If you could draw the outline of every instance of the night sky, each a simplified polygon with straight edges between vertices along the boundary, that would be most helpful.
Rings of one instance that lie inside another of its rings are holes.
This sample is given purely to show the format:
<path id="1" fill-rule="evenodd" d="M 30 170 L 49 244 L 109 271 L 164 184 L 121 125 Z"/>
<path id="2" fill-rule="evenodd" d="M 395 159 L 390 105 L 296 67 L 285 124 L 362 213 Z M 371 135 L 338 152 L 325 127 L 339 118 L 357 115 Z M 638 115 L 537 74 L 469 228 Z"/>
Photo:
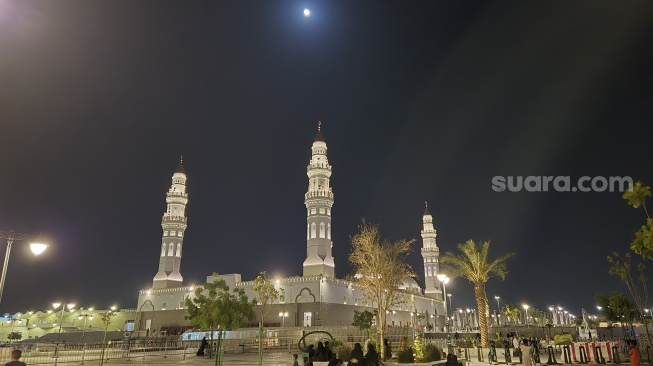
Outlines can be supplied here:
<path id="1" fill-rule="evenodd" d="M 188 177 L 188 220 L 181 271 L 187 285 L 199 283 L 212 273 L 238 273 L 251 280 L 263 269 L 273 276 L 301 275 L 306 252 L 306 213 L 303 201 L 307 186 L 306 167 L 319 119 L 332 165 L 334 251 L 337 277 L 352 273 L 347 261 L 349 241 L 363 218 L 379 224 L 386 238 L 419 238 L 425 199 L 433 215 L 441 252 L 453 251 L 457 242 L 489 239 L 494 256 L 514 250 L 506 281 L 492 280 L 487 284 L 488 297 L 501 296 L 501 302 L 526 302 L 539 310 L 556 303 L 579 315 L 581 306 L 594 311 L 594 294 L 627 289 L 607 272 L 606 256 L 614 250 L 626 251 L 634 232 L 646 220 L 643 211 L 628 207 L 619 193 L 493 192 L 492 176 L 569 175 L 574 180 L 582 176 L 628 176 L 652 185 L 653 50 L 653 2 L 593 2 L 336 1 L 0 1 L 0 229 L 40 235 L 52 244 L 42 257 L 31 257 L 24 242 L 13 247 L 0 313 L 45 309 L 55 300 L 75 301 L 79 306 L 136 308 L 138 290 L 150 287 L 158 266 L 165 195 L 181 154 Z M 462 278 L 449 283 L 454 307 L 474 305 L 472 287 Z M 418 274 L 422 271 L 419 239 L 410 260 Z"/>

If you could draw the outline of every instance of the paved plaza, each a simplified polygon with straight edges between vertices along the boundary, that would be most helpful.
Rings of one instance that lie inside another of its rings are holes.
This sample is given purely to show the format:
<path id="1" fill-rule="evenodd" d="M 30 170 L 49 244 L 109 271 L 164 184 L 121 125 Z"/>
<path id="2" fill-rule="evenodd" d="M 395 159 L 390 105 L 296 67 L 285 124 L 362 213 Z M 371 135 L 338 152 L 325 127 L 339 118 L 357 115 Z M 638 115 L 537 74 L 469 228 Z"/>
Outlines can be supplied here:
<path id="1" fill-rule="evenodd" d="M 184 359 L 176 358 L 163 358 L 159 356 L 144 358 L 131 358 L 129 361 L 125 359 L 115 359 L 104 363 L 108 366 L 125 366 L 138 364 L 139 365 L 166 365 L 170 364 L 186 365 L 209 366 L 213 365 L 215 360 L 207 358 L 194 356 L 188 356 Z M 258 366 L 258 359 L 256 354 L 245 353 L 247 354 L 224 354 L 223 365 L 230 366 Z M 263 360 L 263 365 L 276 366 L 291 366 L 292 362 L 291 353 L 273 353 L 269 354 L 265 354 Z M 385 362 L 384 365 L 388 366 L 409 365 L 430 366 L 434 362 L 428 363 L 400 364 L 393 362 Z M 481 362 L 473 361 L 476 357 L 472 357 L 472 361 L 468 362 L 466 366 L 489 366 L 488 362 Z M 546 365 L 546 358 L 542 355 L 544 362 L 537 365 Z M 97 360 L 86 364 L 96 366 Z M 512 365 L 518 365 L 518 362 L 513 362 Z M 499 365 L 505 365 L 505 363 L 499 363 Z"/>

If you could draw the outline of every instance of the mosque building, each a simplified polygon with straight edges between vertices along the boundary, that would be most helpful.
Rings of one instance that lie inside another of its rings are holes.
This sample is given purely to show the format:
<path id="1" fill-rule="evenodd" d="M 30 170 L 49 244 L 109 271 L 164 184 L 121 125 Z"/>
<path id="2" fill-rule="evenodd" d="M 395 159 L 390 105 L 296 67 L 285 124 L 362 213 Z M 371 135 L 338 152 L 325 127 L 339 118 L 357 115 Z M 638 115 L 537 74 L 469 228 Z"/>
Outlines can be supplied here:
<path id="1" fill-rule="evenodd" d="M 335 278 L 335 260 L 332 253 L 332 210 L 334 202 L 334 194 L 330 182 L 332 167 L 328 161 L 326 144 L 319 122 L 317 133 L 311 147 L 311 157 L 307 168 L 308 188 L 304 196 L 307 217 L 306 228 L 306 257 L 303 263 L 303 275 L 273 280 L 274 285 L 283 296 L 272 304 L 269 314 L 264 320 L 264 326 L 274 326 L 301 327 L 347 326 L 352 324 L 354 311 L 373 310 L 353 281 Z M 192 327 L 186 317 L 185 299 L 194 297 L 194 287 L 183 284 L 181 269 L 184 233 L 187 227 L 185 211 L 188 200 L 186 189 L 187 176 L 181 160 L 172 177 L 172 184 L 166 195 L 167 208 L 162 218 L 162 241 L 159 247 L 159 268 L 153 279 L 152 286 L 139 292 L 135 329 L 149 333 L 155 331 L 179 332 Z M 424 264 L 425 289 L 421 288 L 413 278 L 405 278 L 397 286 L 410 300 L 393 310 L 387 320 L 389 326 L 411 326 L 420 318 L 419 325 L 433 324 L 436 330 L 442 330 L 445 325 L 446 313 L 446 293 L 443 282 L 438 279 L 439 263 L 439 249 L 436 243 L 436 231 L 433 224 L 433 218 L 427 206 L 423 215 L 422 246 L 421 252 Z M 254 280 L 242 280 L 241 274 L 217 275 L 231 288 L 243 288 L 250 299 L 258 298 L 253 290 Z M 207 281 L 216 280 L 215 276 L 208 276 Z M 279 313 L 284 314 L 283 319 L 277 317 Z M 259 318 L 252 325 L 258 324 Z"/>

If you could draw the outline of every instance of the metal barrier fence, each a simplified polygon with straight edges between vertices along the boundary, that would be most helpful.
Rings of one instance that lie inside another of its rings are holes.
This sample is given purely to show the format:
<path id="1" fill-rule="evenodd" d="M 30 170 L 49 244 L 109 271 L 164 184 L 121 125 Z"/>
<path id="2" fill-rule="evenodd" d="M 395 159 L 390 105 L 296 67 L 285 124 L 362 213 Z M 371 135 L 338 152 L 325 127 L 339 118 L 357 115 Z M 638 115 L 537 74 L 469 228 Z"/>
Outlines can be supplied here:
<path id="1" fill-rule="evenodd" d="M 53 344 L 49 343 L 13 344 L 13 348 L 22 349 L 22 361 L 30 365 L 69 363 L 85 364 L 90 362 L 97 363 L 102 356 L 105 360 L 120 359 L 127 359 L 137 361 L 145 361 L 149 358 L 163 358 L 171 361 L 184 359 L 197 351 L 188 348 L 186 342 L 178 341 L 172 341 L 163 339 L 154 341 L 133 341 L 128 344 L 124 342 L 111 342 L 103 348 L 101 344 Z M 8 360 L 0 360 L 1 363 L 8 362 Z"/>
<path id="2" fill-rule="evenodd" d="M 195 357 L 202 341 L 194 340 L 174 340 L 163 338 L 151 338 L 126 341 L 119 341 L 109 342 L 103 350 L 102 344 L 68 344 L 64 342 L 58 344 L 52 343 L 15 343 L 6 349 L 17 348 L 23 351 L 21 360 L 29 365 L 70 364 L 89 364 L 96 365 L 101 358 L 105 360 L 122 360 L 142 364 L 148 364 L 171 363 L 191 357 Z M 264 338 L 262 342 L 264 352 L 269 355 L 274 354 L 286 354 L 298 351 L 297 347 L 298 337 L 286 337 Z M 243 338 L 241 339 L 224 339 L 225 353 L 258 353 L 258 338 Z M 367 337 L 363 336 L 348 336 L 343 338 L 343 344 L 353 347 L 356 342 L 364 343 Z M 427 339 L 424 343 L 431 343 L 446 350 L 446 339 Z M 401 339 L 393 336 L 390 340 L 392 350 L 396 352 L 399 348 Z M 206 357 L 210 356 L 212 346 L 205 350 Z M 0 364 L 10 361 L 7 359 L 0 359 Z M 412 336 L 409 340 L 412 345 Z"/>

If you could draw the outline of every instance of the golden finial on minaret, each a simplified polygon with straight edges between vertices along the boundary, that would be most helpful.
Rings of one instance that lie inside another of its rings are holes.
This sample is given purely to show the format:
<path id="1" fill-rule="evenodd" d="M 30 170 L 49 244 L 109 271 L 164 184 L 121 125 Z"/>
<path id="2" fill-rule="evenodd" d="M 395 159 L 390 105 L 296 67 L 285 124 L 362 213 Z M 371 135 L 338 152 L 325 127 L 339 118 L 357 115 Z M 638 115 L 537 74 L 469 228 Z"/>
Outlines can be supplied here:
<path id="1" fill-rule="evenodd" d="M 183 164 L 183 155 L 184 154 L 180 155 L 180 164 Z"/>
<path id="2" fill-rule="evenodd" d="M 321 128 L 321 121 L 318 121 L 318 132 L 320 132 Z"/>
<path id="3" fill-rule="evenodd" d="M 428 201 L 424 201 L 426 208 L 428 208 Z"/>

